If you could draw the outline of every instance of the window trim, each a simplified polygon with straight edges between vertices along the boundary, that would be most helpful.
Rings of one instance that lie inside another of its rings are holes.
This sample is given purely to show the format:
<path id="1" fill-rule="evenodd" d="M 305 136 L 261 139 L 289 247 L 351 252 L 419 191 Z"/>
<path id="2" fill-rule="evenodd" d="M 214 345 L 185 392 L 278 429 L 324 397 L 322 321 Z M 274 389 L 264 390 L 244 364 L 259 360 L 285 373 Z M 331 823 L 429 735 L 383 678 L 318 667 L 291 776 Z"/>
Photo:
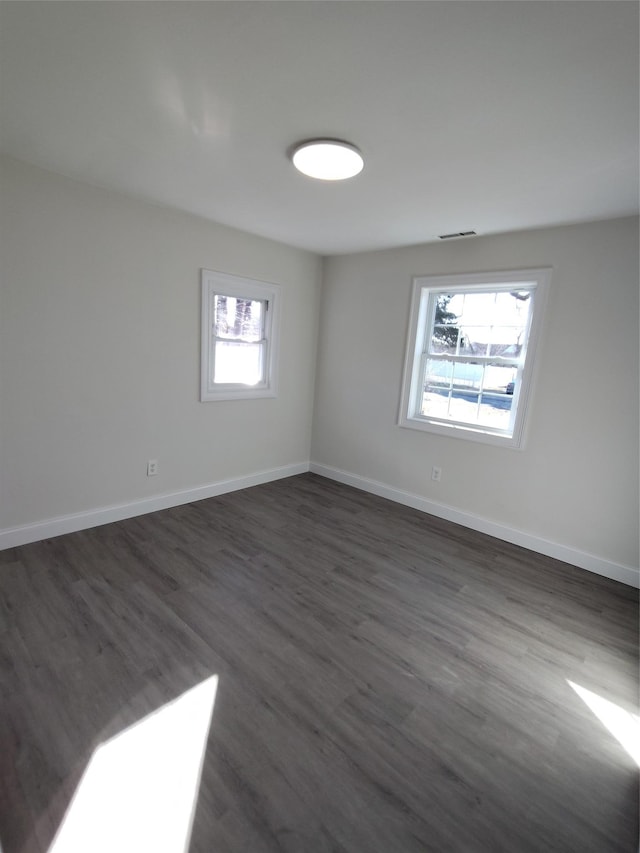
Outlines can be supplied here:
<path id="1" fill-rule="evenodd" d="M 201 273 L 201 385 L 200 400 L 204 402 L 241 399 L 272 398 L 277 396 L 278 350 L 280 298 L 280 289 L 278 285 L 227 273 L 202 268 Z M 214 305 L 216 295 L 258 300 L 266 303 L 264 322 L 265 364 L 264 381 L 254 387 L 239 383 L 214 383 L 212 379 L 215 360 L 215 338 L 212 332 Z"/>
<path id="2" fill-rule="evenodd" d="M 398 425 L 407 428 L 519 450 L 524 447 L 537 369 L 539 343 L 551 276 L 551 268 L 533 268 L 529 269 L 476 273 L 418 276 L 413 278 L 407 342 L 402 379 Z M 519 367 L 513 402 L 516 407 L 516 414 L 511 435 L 496 433 L 480 425 L 441 422 L 416 413 L 424 340 L 433 325 L 433 316 L 426 331 L 431 294 L 441 292 L 461 292 L 510 290 L 532 285 L 534 292 L 524 364 Z"/>

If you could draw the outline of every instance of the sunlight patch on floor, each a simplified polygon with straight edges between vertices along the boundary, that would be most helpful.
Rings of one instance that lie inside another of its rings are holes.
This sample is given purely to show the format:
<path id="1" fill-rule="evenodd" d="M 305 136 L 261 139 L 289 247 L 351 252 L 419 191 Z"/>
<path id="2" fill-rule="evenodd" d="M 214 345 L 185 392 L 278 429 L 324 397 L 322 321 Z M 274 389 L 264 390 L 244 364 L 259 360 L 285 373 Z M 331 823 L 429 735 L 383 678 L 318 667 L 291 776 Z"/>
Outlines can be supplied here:
<path id="1" fill-rule="evenodd" d="M 567 682 L 608 730 L 619 742 L 640 767 L 640 717 L 629 712 L 618 705 L 579 685 L 567 680 Z"/>
<path id="2" fill-rule="evenodd" d="M 188 849 L 204 757 L 219 677 L 212 676 L 98 747 L 94 752 L 48 853 L 141 853 L 146 850 L 155 853 L 185 853 Z"/>

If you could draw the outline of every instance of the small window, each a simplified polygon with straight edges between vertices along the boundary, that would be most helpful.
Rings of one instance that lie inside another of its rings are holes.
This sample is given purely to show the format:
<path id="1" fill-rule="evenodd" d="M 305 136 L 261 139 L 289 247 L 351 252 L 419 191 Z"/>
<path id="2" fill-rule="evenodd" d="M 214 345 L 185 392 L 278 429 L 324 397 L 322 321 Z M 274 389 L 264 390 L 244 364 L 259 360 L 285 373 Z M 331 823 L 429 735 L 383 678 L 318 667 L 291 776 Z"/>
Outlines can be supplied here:
<path id="1" fill-rule="evenodd" d="M 541 269 L 486 274 L 421 277 L 414 280 L 409 337 L 405 365 L 399 425 L 407 427 L 513 447 L 522 447 L 527 407 L 529 403 L 535 350 L 550 271 Z"/>
<path id="2" fill-rule="evenodd" d="M 254 280 L 202 269 L 201 401 L 207 401 L 276 396 L 276 382 L 277 286 Z"/>

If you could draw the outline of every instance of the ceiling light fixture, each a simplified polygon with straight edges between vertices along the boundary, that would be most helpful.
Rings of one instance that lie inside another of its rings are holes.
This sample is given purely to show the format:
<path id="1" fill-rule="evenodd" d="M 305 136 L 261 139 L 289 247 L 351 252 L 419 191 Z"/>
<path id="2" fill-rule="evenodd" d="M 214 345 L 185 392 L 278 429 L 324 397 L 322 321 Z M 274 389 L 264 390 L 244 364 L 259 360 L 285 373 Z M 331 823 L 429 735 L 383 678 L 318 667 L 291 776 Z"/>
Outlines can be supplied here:
<path id="1" fill-rule="evenodd" d="M 295 145 L 291 153 L 291 157 L 294 167 L 307 176 L 322 180 L 331 181 L 343 180 L 353 177 L 362 171 L 364 164 L 363 157 L 356 147 L 347 142 L 339 140 L 322 138 L 303 141 Z"/>

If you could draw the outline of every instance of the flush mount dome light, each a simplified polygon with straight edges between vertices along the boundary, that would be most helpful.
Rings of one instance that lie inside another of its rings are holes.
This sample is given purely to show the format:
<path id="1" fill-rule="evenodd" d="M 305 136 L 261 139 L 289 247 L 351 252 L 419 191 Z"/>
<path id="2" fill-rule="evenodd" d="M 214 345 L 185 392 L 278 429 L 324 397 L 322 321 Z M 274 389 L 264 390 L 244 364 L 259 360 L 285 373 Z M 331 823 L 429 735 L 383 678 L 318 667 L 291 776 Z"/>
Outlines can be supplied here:
<path id="1" fill-rule="evenodd" d="M 364 162 L 362 156 L 356 147 L 344 141 L 331 139 L 312 139 L 297 144 L 293 149 L 291 156 L 294 166 L 305 175 L 321 180 L 336 181 L 347 179 L 353 177 L 363 170 Z"/>

